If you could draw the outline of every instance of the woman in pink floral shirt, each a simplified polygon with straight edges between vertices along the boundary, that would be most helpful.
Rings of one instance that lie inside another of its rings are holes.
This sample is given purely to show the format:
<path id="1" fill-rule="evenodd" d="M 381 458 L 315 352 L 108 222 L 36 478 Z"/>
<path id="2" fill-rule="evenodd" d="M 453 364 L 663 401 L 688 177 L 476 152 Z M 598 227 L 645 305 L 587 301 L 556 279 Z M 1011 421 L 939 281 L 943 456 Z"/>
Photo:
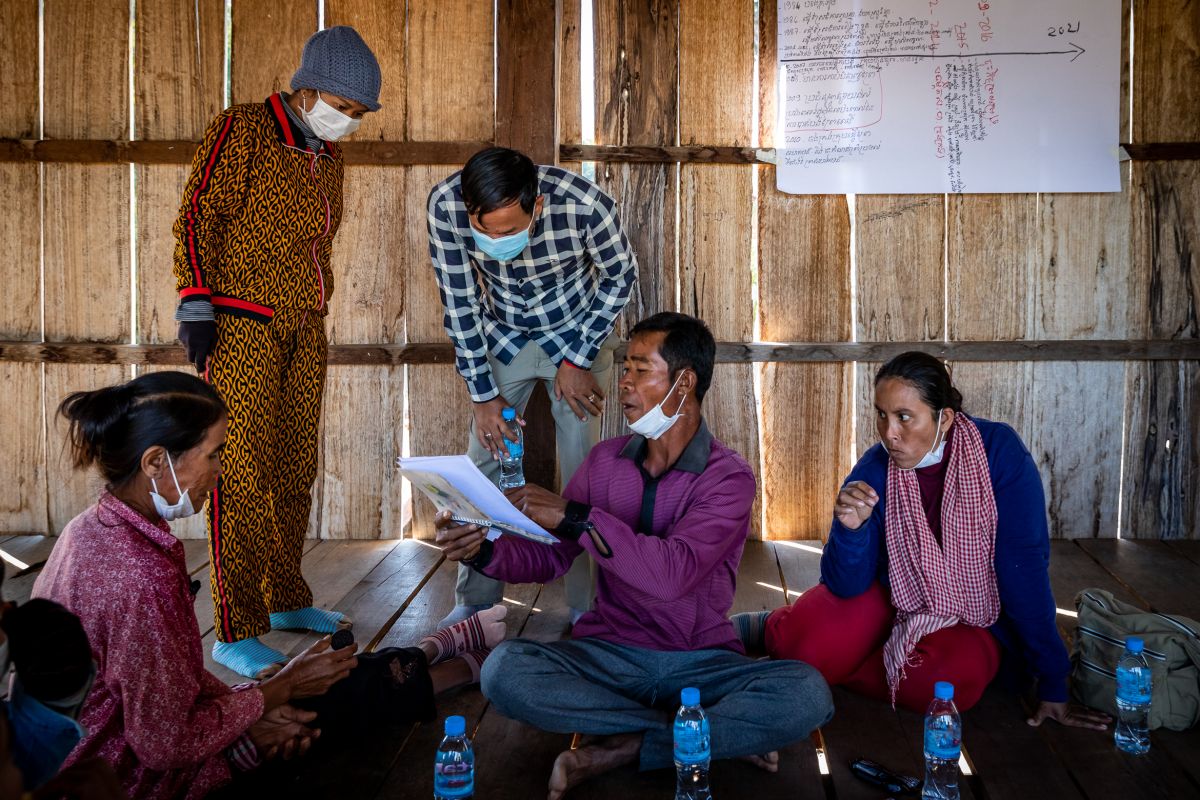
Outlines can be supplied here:
<path id="1" fill-rule="evenodd" d="M 112 764 L 128 795 L 137 798 L 199 798 L 265 759 L 303 754 L 320 732 L 313 724 L 332 731 L 433 719 L 435 693 L 478 680 L 479 667 L 489 648 L 504 638 L 503 610 L 473 617 L 410 648 L 388 648 L 356 658 L 354 645 L 333 651 L 327 636 L 261 682 L 230 688 L 205 669 L 183 545 L 172 536 L 168 522 L 197 512 L 216 483 L 227 429 L 226 406 L 209 384 L 180 372 L 149 373 L 122 385 L 68 396 L 58 411 L 70 423 L 69 440 L 76 468 L 96 467 L 108 484 L 97 503 L 68 524 L 36 583 L 33 594 L 60 602 L 80 617 L 96 660 L 97 676 L 78 719 L 88 733 L 67 759 L 68 765 L 97 755 Z"/>
<path id="2" fill-rule="evenodd" d="M 124 385 L 68 396 L 59 412 L 70 421 L 70 442 L 76 467 L 96 466 L 109 485 L 97 503 L 69 523 L 35 585 L 34 595 L 58 601 L 80 616 L 97 660 L 98 673 L 79 720 L 88 732 L 66 763 L 97 755 L 112 763 L 131 797 L 200 797 L 230 779 L 231 768 L 255 766 L 261 756 L 288 755 L 304 750 L 317 732 L 306 725 L 317 716 L 289 705 L 292 700 L 321 694 L 355 667 L 354 647 L 333 651 L 322 641 L 263 683 L 231 689 L 205 669 L 183 546 L 171 533 L 168 521 L 193 513 L 216 483 L 227 426 L 225 405 L 207 383 L 179 372 L 147 374 Z"/>

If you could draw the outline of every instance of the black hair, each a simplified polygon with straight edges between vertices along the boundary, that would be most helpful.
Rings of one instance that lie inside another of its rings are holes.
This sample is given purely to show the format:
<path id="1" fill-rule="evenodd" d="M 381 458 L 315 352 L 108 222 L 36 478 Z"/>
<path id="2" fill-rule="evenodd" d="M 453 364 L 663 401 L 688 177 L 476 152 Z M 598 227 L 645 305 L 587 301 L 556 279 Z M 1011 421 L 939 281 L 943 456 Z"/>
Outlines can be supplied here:
<path id="1" fill-rule="evenodd" d="M 162 446 L 174 458 L 200 444 L 209 428 L 227 415 L 226 406 L 212 386 L 197 377 L 180 372 L 166 371 L 145 374 L 126 383 L 96 390 L 72 393 L 58 407 L 58 415 L 69 421 L 68 439 L 75 468 L 96 465 L 111 490 L 124 485 L 140 471 L 143 453 L 153 446 Z"/>
<path id="2" fill-rule="evenodd" d="M 702 400 L 711 384 L 716 352 L 716 343 L 710 330 L 701 319 L 675 312 L 660 312 L 638 322 L 630 332 L 630 338 L 643 333 L 666 332 L 659 351 L 670 371 L 671 380 L 674 381 L 681 369 L 690 368 L 697 374 L 696 400 Z"/>
<path id="3" fill-rule="evenodd" d="M 910 385 L 918 391 L 923 402 L 933 408 L 935 416 L 943 409 L 948 408 L 961 413 L 963 400 L 961 393 L 952 384 L 950 374 L 943 362 L 934 356 L 918 351 L 909 351 L 896 356 L 884 364 L 876 374 L 874 383 L 877 387 L 881 380 L 888 378 L 901 380 Z"/>
<path id="4" fill-rule="evenodd" d="M 60 604 L 46 599 L 37 598 L 9 610 L 0 623 L 9 641 L 10 658 L 25 692 L 42 702 L 60 700 L 76 693 L 84 686 L 92 674 L 93 666 L 91 647 L 79 618 Z"/>
<path id="5" fill-rule="evenodd" d="M 524 213 L 532 213 L 538 194 L 538 181 L 537 168 L 529 157 L 515 150 L 501 147 L 491 147 L 480 151 L 470 158 L 461 172 L 461 189 L 463 201 L 468 213 L 474 216 L 480 216 L 518 201 Z"/>

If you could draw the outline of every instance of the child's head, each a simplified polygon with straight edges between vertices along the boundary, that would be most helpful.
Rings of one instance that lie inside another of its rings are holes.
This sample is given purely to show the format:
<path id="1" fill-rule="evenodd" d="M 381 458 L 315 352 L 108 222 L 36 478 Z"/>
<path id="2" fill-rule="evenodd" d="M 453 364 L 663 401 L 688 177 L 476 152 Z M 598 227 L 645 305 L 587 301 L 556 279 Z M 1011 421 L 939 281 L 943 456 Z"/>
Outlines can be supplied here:
<path id="1" fill-rule="evenodd" d="M 86 634 L 78 617 L 59 604 L 46 599 L 35 599 L 7 610 L 0 623 L 8 639 L 10 659 L 25 693 L 52 708 L 70 716 L 76 716 L 82 703 L 81 691 L 85 695 L 95 672 L 91 650 Z"/>

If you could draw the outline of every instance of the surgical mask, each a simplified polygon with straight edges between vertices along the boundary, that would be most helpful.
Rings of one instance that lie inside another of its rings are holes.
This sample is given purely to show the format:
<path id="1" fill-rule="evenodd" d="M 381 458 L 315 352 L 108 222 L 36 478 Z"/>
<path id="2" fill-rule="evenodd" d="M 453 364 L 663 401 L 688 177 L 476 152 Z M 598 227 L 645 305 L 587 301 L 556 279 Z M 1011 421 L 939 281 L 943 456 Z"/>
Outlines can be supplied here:
<path id="1" fill-rule="evenodd" d="M 318 90 L 317 98 L 311 111 L 305 110 L 301 101 L 301 114 L 304 121 L 313 133 L 322 140 L 335 141 L 353 133 L 358 129 L 362 120 L 352 118 L 329 105 L 321 97 Z"/>
<path id="2" fill-rule="evenodd" d="M 167 457 L 169 467 L 180 499 L 174 504 L 170 504 L 158 492 L 156 481 L 152 478 L 152 484 L 153 490 L 150 494 L 156 511 L 162 518 L 168 522 L 191 516 L 197 513 L 187 491 L 181 489 L 168 452 Z"/>
<path id="3" fill-rule="evenodd" d="M 922 458 L 912 469 L 920 469 L 938 464 L 942 461 L 945 446 L 946 442 L 942 431 L 941 424 L 943 409 L 938 412 L 938 424 L 935 433 L 935 439 L 929 450 Z"/>
<path id="4" fill-rule="evenodd" d="M 490 257 L 500 261 L 508 261 L 514 259 L 524 251 L 530 240 L 530 230 L 533 224 L 532 218 L 530 225 L 525 230 L 506 236 L 493 238 L 471 226 L 472 235 L 478 248 Z"/>
<path id="5" fill-rule="evenodd" d="M 663 412 L 663 405 L 670 396 L 682 376 L 682 372 L 661 402 L 637 420 L 627 423 L 632 431 L 648 439 L 656 440 L 666 433 L 678 420 L 682 416 L 681 412 L 683 403 L 686 399 L 686 391 L 681 398 L 676 413 L 669 417 Z"/>

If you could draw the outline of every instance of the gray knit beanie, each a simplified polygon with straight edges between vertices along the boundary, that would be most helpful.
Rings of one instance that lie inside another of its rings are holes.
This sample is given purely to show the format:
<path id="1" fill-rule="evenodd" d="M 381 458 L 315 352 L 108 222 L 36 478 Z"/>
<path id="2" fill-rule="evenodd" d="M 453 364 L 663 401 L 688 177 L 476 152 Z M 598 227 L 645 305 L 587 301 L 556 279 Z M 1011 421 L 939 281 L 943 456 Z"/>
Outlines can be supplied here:
<path id="1" fill-rule="evenodd" d="M 307 41 L 303 49 L 300 67 L 292 77 L 291 86 L 293 90 L 308 88 L 331 93 L 364 104 L 370 111 L 377 111 L 382 107 L 378 101 L 381 83 L 381 71 L 375 56 L 359 34 L 351 26 L 336 26 L 313 34 Z"/>

